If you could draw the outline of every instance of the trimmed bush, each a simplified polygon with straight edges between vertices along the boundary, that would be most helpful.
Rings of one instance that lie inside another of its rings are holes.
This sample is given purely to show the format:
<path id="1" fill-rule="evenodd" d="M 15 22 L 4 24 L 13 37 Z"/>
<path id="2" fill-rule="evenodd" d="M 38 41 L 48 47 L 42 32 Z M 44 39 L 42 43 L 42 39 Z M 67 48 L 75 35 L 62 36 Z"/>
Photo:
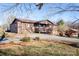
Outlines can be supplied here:
<path id="1" fill-rule="evenodd" d="M 21 41 L 26 42 L 30 42 L 31 40 L 31 38 L 29 37 L 25 37 L 20 40 Z"/>

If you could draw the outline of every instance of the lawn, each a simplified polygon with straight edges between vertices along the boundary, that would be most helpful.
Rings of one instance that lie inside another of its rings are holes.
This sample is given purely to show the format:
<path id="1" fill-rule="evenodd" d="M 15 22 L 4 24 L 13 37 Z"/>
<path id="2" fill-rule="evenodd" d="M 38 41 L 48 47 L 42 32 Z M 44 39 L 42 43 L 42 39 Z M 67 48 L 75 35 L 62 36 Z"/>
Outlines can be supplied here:
<path id="1" fill-rule="evenodd" d="M 38 40 L 40 41 L 35 40 L 37 41 L 24 42 L 16 43 L 12 42 L 5 44 L 0 44 L 0 55 L 3 56 L 78 56 L 79 54 L 79 48 L 73 47 L 65 44 L 57 43 L 59 42 L 50 41 Z"/>

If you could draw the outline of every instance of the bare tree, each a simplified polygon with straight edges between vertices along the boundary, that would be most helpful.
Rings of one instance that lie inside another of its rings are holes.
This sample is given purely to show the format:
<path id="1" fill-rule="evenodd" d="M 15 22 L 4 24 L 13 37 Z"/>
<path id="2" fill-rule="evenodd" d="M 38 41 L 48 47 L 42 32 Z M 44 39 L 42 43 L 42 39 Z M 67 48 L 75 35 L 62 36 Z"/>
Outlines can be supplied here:
<path id="1" fill-rule="evenodd" d="M 54 8 L 54 6 L 50 8 L 51 10 L 52 11 L 48 11 L 46 14 L 46 17 L 51 17 L 51 15 L 54 15 L 52 16 L 66 12 L 79 12 L 79 5 L 71 4 L 66 4 L 66 6 L 64 7 L 61 6 L 64 5 L 60 3 L 59 6 L 55 6 Z M 8 8 L 3 11 L 3 12 L 7 12 L 12 13 L 10 12 L 14 13 L 17 8 L 19 7 L 21 14 L 23 11 L 22 6 L 24 6 L 25 11 L 26 9 L 26 15 L 29 9 L 30 12 L 33 12 L 31 8 L 32 8 L 32 5 L 36 6 L 40 11 L 45 4 L 43 3 L 39 3 L 35 4 L 37 3 L 29 4 L 31 3 L 28 4 L 29 8 L 28 9 L 25 3 L 16 3 L 14 4 Z M 55 11 L 53 11 L 53 7 L 55 10 Z M 74 21 L 75 23 L 78 19 L 75 21 Z M 5 6 L 5 5 L 4 4 L 4 6 Z M 55 8 L 56 8 L 57 9 L 55 9 Z"/>
<path id="2" fill-rule="evenodd" d="M 42 8 L 44 4 L 42 3 L 37 3 L 39 4 L 34 3 L 30 3 L 32 4 L 28 3 L 29 8 L 27 8 L 27 4 L 25 3 L 14 3 L 13 5 L 6 9 L 1 12 L 15 12 L 15 11 L 19 6 L 20 11 L 23 12 L 23 9 L 22 8 L 23 6 L 27 13 L 28 9 L 31 13 L 32 10 L 31 8 L 33 4 L 34 5 L 40 10 L 41 8 L 42 10 Z M 6 7 L 6 5 L 1 5 L 4 7 Z"/>
<path id="3" fill-rule="evenodd" d="M 64 12 L 79 12 L 79 6 L 74 4 L 66 4 L 66 6 L 64 7 L 61 6 L 62 5 L 62 3 L 59 4 L 59 6 L 52 7 L 50 8 L 52 10 L 53 8 L 57 8 L 58 9 L 57 11 L 54 11 L 54 13 L 52 13 L 53 11 L 51 13 L 49 13 L 50 15 L 53 14 L 53 15 L 60 14 L 60 13 L 64 13 Z M 27 13 L 28 8 L 27 7 L 25 3 L 15 3 L 15 4 L 13 4 L 10 8 L 8 8 L 2 12 L 10 11 L 12 12 L 13 10 L 15 11 L 19 7 L 20 11 L 23 12 L 22 8 L 21 7 L 24 6 L 24 8 L 26 10 Z M 44 3 L 33 3 L 33 4 L 30 4 L 30 3 L 28 5 L 29 5 L 29 10 L 32 11 L 31 7 L 32 7 L 32 5 L 35 5 L 40 11 L 45 4 Z M 20 7 L 19 6 L 20 6 Z M 50 11 L 49 12 L 50 12 Z"/>
<path id="4" fill-rule="evenodd" d="M 39 3 L 35 5 L 37 6 L 39 10 L 42 9 L 42 8 L 44 4 L 45 3 Z"/>

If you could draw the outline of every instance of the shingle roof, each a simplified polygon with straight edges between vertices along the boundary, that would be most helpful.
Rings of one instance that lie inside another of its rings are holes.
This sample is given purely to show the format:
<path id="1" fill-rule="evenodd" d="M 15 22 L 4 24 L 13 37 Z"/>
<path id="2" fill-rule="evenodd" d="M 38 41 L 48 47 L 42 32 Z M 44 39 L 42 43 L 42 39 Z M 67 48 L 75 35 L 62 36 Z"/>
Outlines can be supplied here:
<path id="1" fill-rule="evenodd" d="M 11 23 L 13 23 L 17 20 L 21 22 L 28 23 L 35 23 L 44 21 L 48 21 L 53 24 L 55 24 L 48 20 L 43 20 L 39 21 L 26 19 L 21 19 L 15 18 L 13 22 Z"/>
<path id="2" fill-rule="evenodd" d="M 17 19 L 16 17 L 16 20 L 23 22 L 29 22 L 33 23 L 37 21 L 33 20 L 25 19 Z"/>
<path id="3" fill-rule="evenodd" d="M 12 22 L 11 24 L 13 24 L 16 20 L 21 22 L 28 23 L 35 23 L 37 21 L 33 20 L 25 19 L 21 19 L 15 18 Z"/>

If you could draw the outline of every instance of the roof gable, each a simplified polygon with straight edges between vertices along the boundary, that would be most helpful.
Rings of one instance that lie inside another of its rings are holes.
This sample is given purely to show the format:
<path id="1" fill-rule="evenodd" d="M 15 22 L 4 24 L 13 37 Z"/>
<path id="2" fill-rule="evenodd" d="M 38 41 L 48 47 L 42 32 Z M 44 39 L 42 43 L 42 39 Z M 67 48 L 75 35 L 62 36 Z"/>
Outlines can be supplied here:
<path id="1" fill-rule="evenodd" d="M 35 23 L 37 21 L 25 19 L 19 19 L 15 18 L 12 22 L 11 24 L 12 24 L 16 21 L 19 21 L 25 23 Z"/>

